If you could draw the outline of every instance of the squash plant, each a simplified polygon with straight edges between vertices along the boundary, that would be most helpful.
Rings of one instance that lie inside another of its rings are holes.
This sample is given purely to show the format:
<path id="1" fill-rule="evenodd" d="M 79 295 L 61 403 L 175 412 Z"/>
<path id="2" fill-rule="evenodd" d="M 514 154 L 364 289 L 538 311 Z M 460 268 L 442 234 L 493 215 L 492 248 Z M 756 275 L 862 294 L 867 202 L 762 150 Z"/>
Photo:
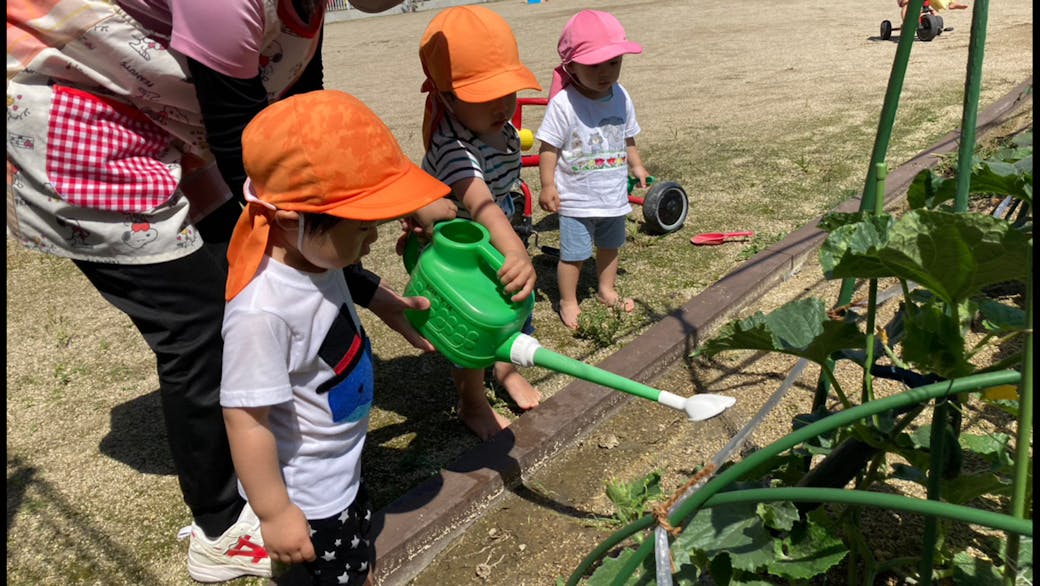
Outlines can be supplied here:
<path id="1" fill-rule="evenodd" d="M 848 413 L 857 404 L 833 373 L 834 360 L 850 360 L 864 369 L 858 402 L 864 407 L 874 400 L 872 382 L 876 376 L 898 380 L 910 388 L 934 388 L 936 382 L 975 381 L 1022 364 L 1022 350 L 1005 355 L 998 363 L 977 367 L 971 360 L 985 348 L 998 343 L 1003 351 L 1029 328 L 1023 309 L 986 294 L 997 284 L 1026 283 L 1031 276 L 1032 131 L 986 158 L 972 162 L 972 195 L 1010 196 L 1022 210 L 1014 221 L 983 213 L 951 211 L 947 203 L 956 191 L 955 181 L 926 170 L 917 176 L 908 193 L 909 210 L 897 218 L 889 214 L 847 213 L 826 215 L 819 226 L 829 233 L 818 255 L 827 279 L 897 280 L 903 296 L 892 322 L 872 332 L 876 306 L 873 294 L 865 321 L 853 311 L 828 311 L 821 299 L 797 299 L 768 314 L 759 313 L 727 324 L 696 353 L 708 356 L 735 349 L 780 352 L 818 363 L 824 380 Z M 952 410 L 937 430 L 917 422 L 929 401 L 910 401 L 812 437 L 745 470 L 727 491 L 783 486 L 840 489 L 853 481 L 857 493 L 892 478 L 922 483 L 932 493 L 928 476 L 937 477 L 936 491 L 946 505 L 968 505 L 982 495 L 1009 496 L 1015 464 L 1008 446 L 1013 438 L 1001 433 L 981 435 L 960 432 L 960 413 L 975 404 L 968 395 L 1018 417 L 1016 387 L 1004 384 L 991 388 L 975 388 L 937 400 L 937 408 Z M 800 502 L 734 502 L 694 511 L 671 546 L 672 579 L 691 585 L 707 572 L 717 584 L 802 583 L 831 569 L 850 553 L 848 583 L 873 584 L 876 577 L 916 563 L 917 556 L 878 562 L 858 525 L 859 507 L 847 507 L 835 519 L 818 508 L 821 501 L 800 498 Z M 956 583 L 1002 584 L 999 568 L 978 562 L 945 541 L 941 524 L 935 544 L 932 576 L 952 578 Z M 650 583 L 654 559 L 640 557 L 632 549 L 603 562 L 588 580 L 589 584 Z M 836 415 L 816 404 L 811 412 L 795 418 L 794 429 L 818 427 Z M 1031 522 L 1019 553 L 1018 578 L 1031 580 Z M 967 455 L 986 467 L 968 472 L 961 465 Z M 982 340 L 969 344 L 971 327 L 982 328 Z M 889 465 L 887 454 L 900 455 L 907 463 Z M 649 528 L 654 524 L 645 518 L 630 527 Z M 873 356 L 887 355 L 890 364 L 879 365 Z M 824 458 L 811 468 L 813 455 Z"/>

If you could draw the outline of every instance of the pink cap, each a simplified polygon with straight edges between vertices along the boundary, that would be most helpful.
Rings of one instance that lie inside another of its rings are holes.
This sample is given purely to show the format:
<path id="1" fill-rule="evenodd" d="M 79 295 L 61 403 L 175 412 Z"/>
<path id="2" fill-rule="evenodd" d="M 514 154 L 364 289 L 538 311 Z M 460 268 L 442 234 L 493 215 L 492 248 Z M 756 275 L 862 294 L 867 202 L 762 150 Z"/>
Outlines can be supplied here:
<path id="1" fill-rule="evenodd" d="M 627 40 L 624 29 L 619 21 L 610 13 L 587 9 L 575 14 L 565 25 L 558 43 L 558 53 L 564 63 L 576 62 L 583 65 L 594 65 L 608 61 L 623 54 L 638 54 L 642 52 L 642 45 Z"/>

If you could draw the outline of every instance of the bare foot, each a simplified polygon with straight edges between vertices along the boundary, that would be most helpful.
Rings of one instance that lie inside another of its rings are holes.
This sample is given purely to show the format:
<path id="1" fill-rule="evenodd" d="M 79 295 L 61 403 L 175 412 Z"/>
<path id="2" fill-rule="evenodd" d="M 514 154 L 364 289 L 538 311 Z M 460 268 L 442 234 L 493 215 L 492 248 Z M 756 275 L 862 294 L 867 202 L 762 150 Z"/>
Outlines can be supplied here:
<path id="1" fill-rule="evenodd" d="M 580 313 L 580 309 L 577 303 L 571 302 L 565 302 L 561 301 L 558 313 L 563 324 L 568 328 L 575 331 L 578 327 L 578 316 Z"/>
<path id="2" fill-rule="evenodd" d="M 512 364 L 504 362 L 496 362 L 494 366 L 494 374 L 497 381 L 502 385 L 519 408 L 526 410 L 539 406 L 541 393 L 526 380 Z"/>
<path id="3" fill-rule="evenodd" d="M 458 405 L 458 414 L 463 423 L 482 440 L 486 441 L 510 425 L 510 421 L 493 410 L 490 405 L 485 401 L 480 404 L 472 406 L 465 405 L 461 400 Z"/>
<path id="4" fill-rule="evenodd" d="M 630 298 L 621 298 L 617 293 L 613 293 L 608 296 L 597 294 L 597 298 L 599 302 L 609 307 L 617 309 L 626 313 L 630 313 L 634 310 L 635 304 L 634 299 Z"/>

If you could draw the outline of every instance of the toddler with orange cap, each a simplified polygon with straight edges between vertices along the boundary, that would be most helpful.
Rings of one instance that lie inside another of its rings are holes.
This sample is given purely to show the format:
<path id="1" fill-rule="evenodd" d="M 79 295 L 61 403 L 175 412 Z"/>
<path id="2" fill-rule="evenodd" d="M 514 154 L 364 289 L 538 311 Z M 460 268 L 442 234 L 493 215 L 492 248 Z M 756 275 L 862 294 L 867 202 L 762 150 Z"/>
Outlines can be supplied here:
<path id="1" fill-rule="evenodd" d="M 577 287 L 583 263 L 595 253 L 598 281 L 596 297 L 601 303 L 630 313 L 634 307 L 634 300 L 621 297 L 616 289 L 619 251 L 626 239 L 626 218 L 631 209 L 628 199 L 628 178 L 630 173 L 644 189 L 648 175 L 635 144 L 635 136 L 640 130 L 629 94 L 618 81 L 624 54 L 641 54 L 642 46 L 628 40 L 620 22 L 610 13 L 593 10 L 581 10 L 566 23 L 558 43 L 561 65 L 555 69 L 547 107 L 536 137 L 540 141 L 539 166 L 541 185 L 539 204 L 544 211 L 559 214 L 560 254 L 557 271 L 560 300 L 559 315 L 566 328 L 577 329 L 579 310 Z"/>
<path id="2" fill-rule="evenodd" d="M 492 244 L 505 258 L 497 277 L 514 301 L 521 301 L 533 293 L 536 276 L 526 247 L 512 227 L 513 203 L 510 195 L 519 179 L 521 164 L 520 139 L 511 119 L 516 108 L 516 93 L 525 89 L 541 90 L 535 76 L 521 63 L 516 40 L 508 24 L 498 14 L 483 6 L 457 6 L 442 11 L 433 18 L 421 39 L 419 55 L 426 78 L 422 88 L 427 94 L 423 123 L 423 138 L 426 151 L 421 167 L 451 187 L 451 197 L 458 201 L 457 217 L 473 219 L 488 229 Z M 483 440 L 507 427 L 510 421 L 492 409 L 484 393 L 484 369 L 454 368 L 452 374 L 460 396 L 459 413 L 464 423 Z M 536 407 L 542 395 L 509 363 L 501 362 L 494 364 L 493 373 L 521 410 Z M 443 218 L 419 218 L 425 226 Z M 529 319 L 523 333 L 534 332 Z"/>
<path id="3" fill-rule="evenodd" d="M 263 543 L 273 562 L 302 563 L 315 584 L 365 584 L 374 556 L 370 533 L 371 506 L 362 481 L 360 464 L 373 396 L 373 365 L 368 337 L 361 326 L 342 270 L 369 252 L 380 223 L 406 215 L 446 195 L 449 189 L 408 160 L 387 127 L 359 100 L 343 92 L 323 90 L 293 96 L 268 106 L 249 123 L 242 135 L 243 164 L 248 177 L 244 190 L 246 203 L 228 248 L 229 271 L 222 333 L 225 340 L 220 398 L 240 490 L 259 519 Z M 418 310 L 429 308 L 427 300 L 408 298 Z"/>

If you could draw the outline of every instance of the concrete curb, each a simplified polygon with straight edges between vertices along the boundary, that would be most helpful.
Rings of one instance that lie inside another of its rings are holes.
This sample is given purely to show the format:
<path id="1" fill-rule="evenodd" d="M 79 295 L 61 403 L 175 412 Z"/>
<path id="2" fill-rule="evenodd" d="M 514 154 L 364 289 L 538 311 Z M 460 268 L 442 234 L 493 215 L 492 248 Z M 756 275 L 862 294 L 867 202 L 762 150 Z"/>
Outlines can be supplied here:
<path id="1" fill-rule="evenodd" d="M 374 528 L 377 557 L 373 579 L 378 586 L 401 586 L 420 573 L 425 566 L 526 473 L 534 469 L 596 426 L 632 397 L 582 381 L 575 381 L 543 402 L 537 409 L 526 413 L 491 440 L 469 450 L 447 468 L 375 514 Z M 706 335 L 760 298 L 768 289 L 792 276 L 825 239 L 826 233 L 817 228 L 818 217 L 776 244 L 751 258 L 599 364 L 601 368 L 638 381 L 649 382 L 694 350 Z M 941 155 L 956 152 L 960 131 L 954 131 L 886 176 L 885 209 L 901 203 L 911 182 L 920 171 L 935 165 Z M 1032 100 L 1032 77 L 978 115 L 977 136 L 981 137 L 1004 122 Z M 850 198 L 831 211 L 854 212 L 859 210 L 859 198 Z"/>

